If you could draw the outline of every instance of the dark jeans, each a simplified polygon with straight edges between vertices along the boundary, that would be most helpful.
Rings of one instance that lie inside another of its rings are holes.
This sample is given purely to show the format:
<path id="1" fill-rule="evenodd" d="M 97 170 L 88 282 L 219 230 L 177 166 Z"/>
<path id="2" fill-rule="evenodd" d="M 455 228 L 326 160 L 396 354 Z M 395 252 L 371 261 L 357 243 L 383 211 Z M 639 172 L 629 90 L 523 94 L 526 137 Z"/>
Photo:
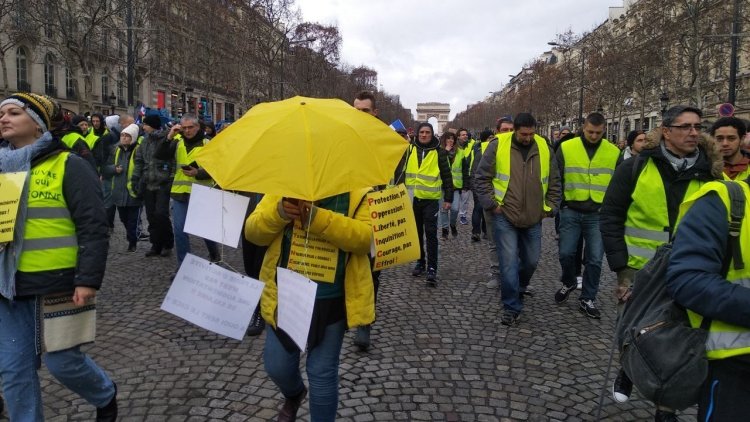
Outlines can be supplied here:
<path id="1" fill-rule="evenodd" d="M 140 208 L 140 206 L 131 206 L 121 207 L 117 206 L 117 211 L 120 220 L 123 224 L 125 226 L 127 239 L 130 246 L 136 245 L 138 240 L 137 233 L 137 225 Z"/>
<path id="2" fill-rule="evenodd" d="M 710 422 L 725 422 L 746 420 L 750 412 L 750 371 L 750 361 L 746 355 L 739 357 L 715 360 L 709 360 L 709 371 L 698 402 L 699 410 L 698 420 Z"/>
<path id="3" fill-rule="evenodd" d="M 505 310 L 518 314 L 523 310 L 523 303 L 520 298 L 520 293 L 527 290 L 538 263 L 541 251 L 541 222 L 527 228 L 519 228 L 510 223 L 503 214 L 494 214 L 494 221 L 490 222 L 496 244 L 501 276 L 501 290 L 502 302 Z"/>
<path id="4" fill-rule="evenodd" d="M 479 200 L 478 196 L 472 192 L 474 203 L 474 207 L 472 213 L 472 234 L 478 235 L 478 234 L 487 232 L 486 227 L 487 223 L 484 218 L 484 213 Z"/>
<path id="5" fill-rule="evenodd" d="M 564 285 L 571 287 L 576 285 L 576 257 L 576 252 L 582 236 L 585 243 L 585 269 L 583 273 L 583 284 L 580 298 L 584 300 L 595 300 L 599 287 L 604 249 L 601 233 L 599 227 L 599 212 L 583 213 L 569 208 L 563 208 L 560 213 L 559 256 L 559 260 L 562 270 L 561 280 Z"/>
<path id="6" fill-rule="evenodd" d="M 420 256 L 419 263 L 425 266 L 425 237 L 426 239 L 426 268 L 432 268 L 437 270 L 438 258 L 438 249 L 437 228 L 439 205 L 439 200 L 427 200 L 414 198 L 413 202 L 413 206 L 420 246 Z"/>
<path id="7" fill-rule="evenodd" d="M 108 227 L 111 229 L 115 228 L 114 227 L 114 223 L 116 211 L 116 207 L 114 205 L 105 209 L 107 217 Z"/>
<path id="8" fill-rule="evenodd" d="M 148 223 L 148 228 L 153 251 L 161 252 L 164 249 L 172 249 L 174 246 L 174 239 L 169 210 L 170 198 L 170 185 L 165 185 L 156 190 L 151 190 L 145 189 L 143 193 L 143 197 Z"/>

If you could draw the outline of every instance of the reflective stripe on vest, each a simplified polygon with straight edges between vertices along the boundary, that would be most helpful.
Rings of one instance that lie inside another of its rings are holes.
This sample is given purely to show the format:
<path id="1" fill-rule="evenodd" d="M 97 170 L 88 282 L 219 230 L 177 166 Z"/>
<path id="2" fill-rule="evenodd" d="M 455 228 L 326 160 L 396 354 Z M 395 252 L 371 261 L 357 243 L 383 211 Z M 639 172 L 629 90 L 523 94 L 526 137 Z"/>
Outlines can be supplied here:
<path id="1" fill-rule="evenodd" d="M 186 176 L 182 170 L 179 168 L 184 165 L 189 165 L 194 162 L 198 152 L 204 147 L 202 146 L 196 146 L 188 153 L 184 144 L 184 141 L 180 135 L 177 135 L 179 140 L 176 148 L 176 152 L 175 156 L 177 169 L 171 188 L 171 193 L 179 194 L 182 193 L 191 193 L 192 185 L 194 183 L 210 186 L 214 183 L 211 179 L 203 180 L 198 180 L 194 177 Z"/>
<path id="2" fill-rule="evenodd" d="M 734 325 L 718 320 L 713 320 L 710 326 L 706 346 L 706 354 L 709 359 L 722 359 L 734 356 L 750 354 L 750 328 Z M 745 200 L 745 213 L 740 232 L 740 243 L 742 256 L 746 267 L 742 269 L 734 269 L 733 261 L 730 265 L 726 278 L 730 283 L 738 284 L 750 288 L 750 248 L 746 247 L 750 244 L 750 200 Z M 726 221 L 730 221 L 730 200 L 727 188 L 722 182 L 710 182 L 703 185 L 699 191 L 689 197 L 680 207 L 680 217 L 682 217 L 695 202 L 709 192 L 716 192 L 723 202 L 727 212 Z M 695 312 L 688 310 L 688 314 L 691 324 L 695 328 L 700 327 L 703 317 Z M 744 183 L 739 183 L 744 192 L 746 199 L 750 199 L 750 188 Z"/>
<path id="3" fill-rule="evenodd" d="M 421 199 L 429 199 L 438 200 L 441 198 L 442 184 L 438 162 L 438 153 L 437 149 L 430 150 L 423 156 L 421 166 L 418 161 L 418 148 L 413 145 L 410 148 L 406 169 L 405 177 L 405 183 L 408 189 L 414 192 L 414 197 Z"/>
<path id="4" fill-rule="evenodd" d="M 497 140 L 497 151 L 495 163 L 496 173 L 492 181 L 494 191 L 495 199 L 501 206 L 510 182 L 511 168 L 511 154 L 512 138 L 513 132 L 508 132 L 503 134 L 499 134 Z M 539 171 L 538 176 L 542 190 L 543 204 L 543 208 L 546 212 L 551 210 L 544 199 L 546 195 L 548 188 L 550 169 L 550 150 L 545 140 L 538 135 L 534 135 L 534 139 L 537 145 L 539 152 L 540 170 L 536 170 L 532 164 L 530 171 L 533 178 L 535 172 Z"/>
<path id="5" fill-rule="evenodd" d="M 453 162 L 451 166 L 451 170 L 454 188 L 459 189 L 463 189 L 463 164 L 465 157 L 465 153 L 463 148 L 458 148 Z"/>
<path id="6" fill-rule="evenodd" d="M 657 248 L 661 245 L 669 241 L 673 228 L 669 228 L 669 214 L 665 190 L 662 178 L 656 165 L 651 158 L 648 158 L 636 182 L 635 187 L 631 196 L 632 202 L 627 212 L 624 240 L 628 248 L 628 266 L 640 270 L 654 255 Z M 686 191 L 685 198 L 698 190 L 704 182 L 697 180 L 691 180 Z"/>
<path id="7" fill-rule="evenodd" d="M 601 204 L 605 193 L 613 174 L 620 153 L 619 149 L 603 138 L 592 159 L 590 160 L 582 138 L 578 137 L 567 141 L 561 144 L 565 164 L 564 171 L 564 197 L 566 201 L 585 201 L 590 199 L 595 202 Z"/>
<path id="8" fill-rule="evenodd" d="M 68 152 L 62 152 L 39 163 L 31 169 L 29 179 L 27 215 L 25 223 L 24 239 L 18 267 L 18 271 L 29 272 L 49 271 L 59 269 L 75 268 L 77 264 L 78 247 L 75 226 L 71 218 L 63 193 L 63 182 Z"/>
<path id="9" fill-rule="evenodd" d="M 128 162 L 126 174 L 127 179 L 126 183 L 126 187 L 130 196 L 134 198 L 137 196 L 134 192 L 132 186 L 132 177 L 134 169 L 134 160 L 137 148 L 141 145 L 135 144 L 134 148 L 131 150 L 130 155 Z M 119 161 L 119 155 L 122 150 L 119 146 L 116 149 L 114 160 L 115 167 Z M 112 181 L 112 189 L 114 189 L 115 179 L 113 176 Z"/>

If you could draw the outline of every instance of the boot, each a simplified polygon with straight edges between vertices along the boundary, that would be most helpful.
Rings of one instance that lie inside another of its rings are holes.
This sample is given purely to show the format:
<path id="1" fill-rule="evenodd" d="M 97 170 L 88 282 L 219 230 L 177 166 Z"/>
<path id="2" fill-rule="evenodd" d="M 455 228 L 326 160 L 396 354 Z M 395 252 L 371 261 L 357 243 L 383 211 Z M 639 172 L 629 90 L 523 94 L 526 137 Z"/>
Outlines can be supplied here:
<path id="1" fill-rule="evenodd" d="M 364 352 L 368 350 L 370 346 L 370 332 L 371 328 L 370 324 L 365 326 L 361 326 L 357 327 L 356 334 L 354 341 L 354 343 L 360 350 Z"/>
<path id="2" fill-rule="evenodd" d="M 252 316 L 251 321 L 246 333 L 249 336 L 256 336 L 260 335 L 263 331 L 265 327 L 265 322 L 261 315 L 259 306 L 257 306 Z"/>
<path id="3" fill-rule="evenodd" d="M 118 385 L 114 384 L 115 394 L 107 405 L 101 408 L 96 408 L 96 422 L 115 422 L 117 418 L 118 414 L 118 407 L 116 399 L 117 393 L 117 386 Z"/>

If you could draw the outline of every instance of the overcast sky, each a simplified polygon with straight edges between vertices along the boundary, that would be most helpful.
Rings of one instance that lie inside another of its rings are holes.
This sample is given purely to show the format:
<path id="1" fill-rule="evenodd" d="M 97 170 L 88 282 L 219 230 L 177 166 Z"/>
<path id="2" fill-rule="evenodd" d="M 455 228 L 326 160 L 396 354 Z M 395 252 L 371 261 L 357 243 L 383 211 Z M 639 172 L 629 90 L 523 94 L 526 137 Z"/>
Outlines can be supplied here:
<path id="1" fill-rule="evenodd" d="M 498 90 L 528 62 L 550 48 L 546 42 L 554 40 L 556 35 L 570 29 L 577 33 L 590 30 L 607 20 L 610 6 L 622 6 L 622 0 L 297 0 L 305 21 L 337 25 L 342 36 L 342 61 L 354 66 L 365 65 L 378 71 L 378 82 L 388 93 L 401 95 L 401 103 L 416 115 L 417 102 L 442 102 L 451 104 L 451 119 L 470 104 L 482 100 L 492 91 Z"/>

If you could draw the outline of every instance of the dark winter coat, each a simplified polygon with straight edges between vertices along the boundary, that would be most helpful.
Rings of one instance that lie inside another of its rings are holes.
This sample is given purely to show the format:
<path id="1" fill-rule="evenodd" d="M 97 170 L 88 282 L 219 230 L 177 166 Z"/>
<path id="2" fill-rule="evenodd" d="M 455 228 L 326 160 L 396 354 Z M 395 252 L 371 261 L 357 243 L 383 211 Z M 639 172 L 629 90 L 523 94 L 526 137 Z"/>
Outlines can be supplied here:
<path id="1" fill-rule="evenodd" d="M 131 156 L 139 147 L 135 142 L 127 146 L 121 144 L 117 145 L 111 153 L 109 162 L 102 167 L 102 173 L 106 178 L 106 183 L 110 184 L 111 199 L 112 205 L 119 207 L 125 207 L 140 206 L 142 203 L 140 196 L 136 197 L 132 196 L 128 189 L 127 185 L 129 181 L 128 176 L 128 167 L 131 161 Z M 138 194 L 139 181 L 134 177 L 131 181 L 135 191 L 134 193 Z M 115 169 L 118 165 L 122 167 L 122 172 L 117 174 Z M 119 154 L 116 153 L 119 149 Z M 133 176 L 136 176 L 134 171 Z"/>
<path id="2" fill-rule="evenodd" d="M 162 160 L 155 158 L 155 154 L 156 150 L 166 137 L 167 131 L 156 131 L 149 134 L 145 134 L 140 146 L 136 151 L 134 177 L 140 181 L 139 191 L 146 189 L 153 191 L 171 185 L 173 179 L 175 174 L 175 162 L 174 157 L 170 160 Z"/>

